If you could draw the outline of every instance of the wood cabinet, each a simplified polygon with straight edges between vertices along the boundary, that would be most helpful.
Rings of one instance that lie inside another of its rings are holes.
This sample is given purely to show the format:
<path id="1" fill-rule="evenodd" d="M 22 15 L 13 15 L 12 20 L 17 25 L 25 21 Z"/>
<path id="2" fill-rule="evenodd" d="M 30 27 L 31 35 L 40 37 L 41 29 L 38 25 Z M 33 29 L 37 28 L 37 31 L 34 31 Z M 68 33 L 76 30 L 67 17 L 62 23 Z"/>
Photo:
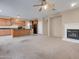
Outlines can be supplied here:
<path id="1" fill-rule="evenodd" d="M 0 35 L 12 35 L 13 37 L 18 36 L 28 35 L 31 34 L 31 29 L 16 29 L 18 28 L 14 29 L 8 28 L 6 29 L 0 28 Z M 25 21 L 22 21 L 18 19 L 18 21 L 16 21 L 16 18 L 0 18 L 0 26 L 10 26 L 14 25 L 19 26 L 23 26 L 28 25 L 28 23 L 27 25 Z"/>
<path id="2" fill-rule="evenodd" d="M 15 25 L 21 26 L 25 26 L 25 21 L 17 21 L 16 20 Z"/>
<path id="3" fill-rule="evenodd" d="M 11 20 L 7 18 L 0 18 L 0 26 L 11 26 Z"/>
<path id="4" fill-rule="evenodd" d="M 19 36 L 30 35 L 31 34 L 31 30 L 29 29 L 21 29 L 19 30 L 12 30 L 11 33 L 12 31 L 11 35 L 14 37 Z"/>
<path id="5" fill-rule="evenodd" d="M 10 18 L 0 18 L 0 26 L 11 26 L 11 22 Z M 7 29 L 0 29 L 0 36 L 4 36 L 3 35 L 5 36 L 6 35 L 11 35 L 11 30 Z"/>
<path id="6" fill-rule="evenodd" d="M 2 30 L 1 28 L 0 32 L 0 36 L 1 36 L 5 35 L 3 36 L 7 35 L 11 35 L 11 30 L 5 29 L 7 30 Z"/>

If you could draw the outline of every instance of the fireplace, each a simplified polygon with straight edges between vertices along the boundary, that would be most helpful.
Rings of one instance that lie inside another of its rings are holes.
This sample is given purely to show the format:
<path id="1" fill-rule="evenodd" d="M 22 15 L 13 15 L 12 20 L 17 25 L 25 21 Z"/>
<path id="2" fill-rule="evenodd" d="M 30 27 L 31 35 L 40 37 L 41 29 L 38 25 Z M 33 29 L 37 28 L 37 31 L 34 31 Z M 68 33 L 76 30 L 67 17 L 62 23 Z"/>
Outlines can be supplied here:
<path id="1" fill-rule="evenodd" d="M 67 29 L 67 38 L 69 38 L 79 40 L 79 29 Z"/>

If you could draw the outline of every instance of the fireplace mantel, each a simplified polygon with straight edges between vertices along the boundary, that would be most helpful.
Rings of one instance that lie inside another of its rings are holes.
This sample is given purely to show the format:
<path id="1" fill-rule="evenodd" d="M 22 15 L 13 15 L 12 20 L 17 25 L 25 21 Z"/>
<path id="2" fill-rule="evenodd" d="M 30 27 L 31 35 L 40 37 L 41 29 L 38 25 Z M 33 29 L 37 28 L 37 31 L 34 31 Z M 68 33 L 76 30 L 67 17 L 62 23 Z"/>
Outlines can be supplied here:
<path id="1" fill-rule="evenodd" d="M 67 38 L 78 40 L 79 40 L 79 29 L 67 29 Z"/>
<path id="2" fill-rule="evenodd" d="M 79 23 L 67 23 L 69 24 L 65 24 L 64 27 L 64 40 L 72 42 L 79 43 L 79 40 L 74 39 L 70 38 L 67 38 L 67 30 L 69 29 L 73 29 L 71 30 L 76 29 L 78 30 L 79 28 Z"/>

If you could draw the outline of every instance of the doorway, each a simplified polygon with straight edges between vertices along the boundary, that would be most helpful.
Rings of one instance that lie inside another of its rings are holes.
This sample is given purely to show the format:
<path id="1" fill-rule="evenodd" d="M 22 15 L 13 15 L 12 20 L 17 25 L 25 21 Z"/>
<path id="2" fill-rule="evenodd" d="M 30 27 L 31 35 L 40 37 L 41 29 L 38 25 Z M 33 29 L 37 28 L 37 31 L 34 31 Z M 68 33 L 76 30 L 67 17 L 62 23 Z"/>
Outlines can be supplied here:
<path id="1" fill-rule="evenodd" d="M 32 24 L 33 34 L 38 34 L 38 20 L 32 20 Z"/>

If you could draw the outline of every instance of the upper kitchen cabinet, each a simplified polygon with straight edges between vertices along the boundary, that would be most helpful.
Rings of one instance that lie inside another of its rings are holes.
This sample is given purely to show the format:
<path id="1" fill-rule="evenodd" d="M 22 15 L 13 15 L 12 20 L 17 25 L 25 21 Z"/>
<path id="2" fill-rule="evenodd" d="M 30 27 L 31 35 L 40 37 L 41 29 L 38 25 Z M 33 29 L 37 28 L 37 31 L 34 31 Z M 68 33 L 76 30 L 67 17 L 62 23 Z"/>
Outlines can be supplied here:
<path id="1" fill-rule="evenodd" d="M 25 21 L 24 20 L 16 19 L 15 21 L 15 25 L 21 26 L 25 26 Z"/>
<path id="2" fill-rule="evenodd" d="M 0 26 L 10 26 L 11 25 L 11 21 L 10 18 L 0 18 Z"/>

